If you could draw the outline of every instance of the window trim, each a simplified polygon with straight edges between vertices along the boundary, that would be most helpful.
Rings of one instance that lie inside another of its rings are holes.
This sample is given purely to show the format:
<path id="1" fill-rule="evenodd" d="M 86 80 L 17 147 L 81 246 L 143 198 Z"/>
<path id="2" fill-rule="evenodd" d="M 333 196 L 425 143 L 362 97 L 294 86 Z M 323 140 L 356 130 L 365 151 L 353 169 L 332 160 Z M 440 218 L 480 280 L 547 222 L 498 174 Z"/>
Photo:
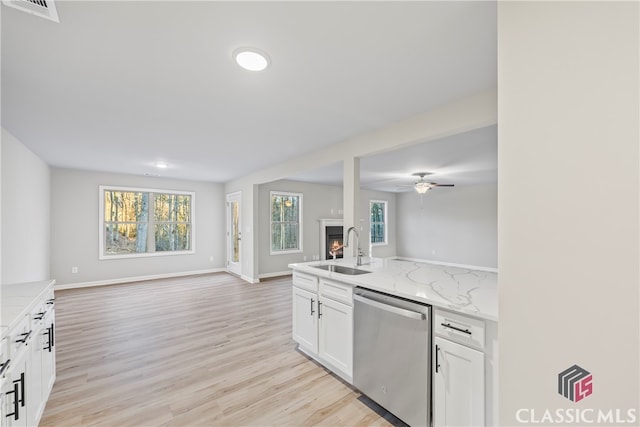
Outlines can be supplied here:
<path id="1" fill-rule="evenodd" d="M 303 193 L 297 193 L 293 192 L 272 190 L 269 194 L 269 208 L 268 212 L 269 216 L 269 251 L 270 255 L 282 255 L 303 253 Z M 299 244 L 297 249 L 288 250 L 274 251 L 272 246 L 273 238 L 273 229 L 272 208 L 272 200 L 274 195 L 299 197 L 298 224 L 298 232 L 299 230 L 298 241 Z"/>
<path id="2" fill-rule="evenodd" d="M 369 238 L 369 242 L 371 246 L 383 246 L 388 245 L 388 200 L 370 200 L 369 207 L 369 218 L 370 226 L 369 231 L 370 235 Z M 384 214 L 383 212 L 384 221 L 382 222 L 383 226 L 384 234 L 384 238 L 383 242 L 371 242 L 373 236 L 371 233 L 371 226 L 373 225 L 372 216 L 371 210 L 374 203 L 379 204 L 383 204 L 384 208 Z"/>
<path id="3" fill-rule="evenodd" d="M 195 204 L 196 193 L 191 191 L 147 188 L 103 185 L 99 185 L 99 213 L 98 217 L 99 239 L 99 260 L 105 260 L 135 258 L 142 258 L 162 256 L 172 256 L 194 254 L 196 253 L 196 227 Z M 166 194 L 191 195 L 191 219 L 190 223 L 191 229 L 191 249 L 178 251 L 165 251 L 109 255 L 105 254 L 104 229 L 105 218 L 104 215 L 104 191 L 144 192 L 159 194 Z"/>

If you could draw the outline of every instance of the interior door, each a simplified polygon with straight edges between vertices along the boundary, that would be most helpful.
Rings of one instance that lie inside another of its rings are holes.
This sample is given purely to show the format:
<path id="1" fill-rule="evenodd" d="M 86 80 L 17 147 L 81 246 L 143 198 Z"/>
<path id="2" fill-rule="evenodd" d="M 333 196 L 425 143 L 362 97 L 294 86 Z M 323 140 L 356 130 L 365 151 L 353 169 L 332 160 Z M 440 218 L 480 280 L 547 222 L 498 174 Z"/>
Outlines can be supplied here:
<path id="1" fill-rule="evenodd" d="M 241 192 L 228 194 L 226 199 L 227 213 L 227 268 L 229 272 L 239 275 L 241 275 Z"/>

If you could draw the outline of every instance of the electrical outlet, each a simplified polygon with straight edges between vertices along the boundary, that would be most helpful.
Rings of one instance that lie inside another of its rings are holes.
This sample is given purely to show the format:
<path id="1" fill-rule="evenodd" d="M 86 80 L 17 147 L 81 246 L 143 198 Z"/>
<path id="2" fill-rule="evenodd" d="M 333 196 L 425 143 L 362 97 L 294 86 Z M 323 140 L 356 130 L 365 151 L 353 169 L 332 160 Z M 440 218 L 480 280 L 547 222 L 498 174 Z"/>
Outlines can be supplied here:
<path id="1" fill-rule="evenodd" d="M 303 256 L 303 261 L 307 261 L 307 256 L 305 256 L 307 255 Z"/>
<path id="2" fill-rule="evenodd" d="M 77 266 L 73 266 L 71 270 L 72 275 L 73 274 L 77 274 L 78 272 L 78 268 Z"/>
<path id="3" fill-rule="evenodd" d="M 214 256 L 213 255 L 209 257 L 209 262 L 213 262 L 214 260 Z"/>

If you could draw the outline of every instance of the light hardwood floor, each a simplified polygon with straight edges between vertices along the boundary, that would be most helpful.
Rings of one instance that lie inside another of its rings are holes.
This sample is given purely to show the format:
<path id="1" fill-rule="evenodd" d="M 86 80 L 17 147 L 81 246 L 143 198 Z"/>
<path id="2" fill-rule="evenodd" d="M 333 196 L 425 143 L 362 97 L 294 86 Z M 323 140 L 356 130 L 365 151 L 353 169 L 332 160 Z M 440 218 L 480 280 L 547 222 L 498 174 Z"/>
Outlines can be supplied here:
<path id="1" fill-rule="evenodd" d="M 393 416 L 372 410 L 358 392 L 297 351 L 291 337 L 291 277 L 284 277 L 252 285 L 225 273 L 70 290 L 56 291 L 56 327 L 57 379 L 42 419 L 40 426 L 276 426 L 387 426 L 397 424 Z"/>

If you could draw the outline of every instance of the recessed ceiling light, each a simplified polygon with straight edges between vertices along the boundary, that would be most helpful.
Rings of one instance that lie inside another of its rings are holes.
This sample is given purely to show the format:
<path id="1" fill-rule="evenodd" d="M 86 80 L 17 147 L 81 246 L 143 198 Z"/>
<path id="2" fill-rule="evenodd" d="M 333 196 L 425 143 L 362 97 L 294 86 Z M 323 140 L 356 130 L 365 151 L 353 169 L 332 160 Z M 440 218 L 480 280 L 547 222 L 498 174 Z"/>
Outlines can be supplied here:
<path id="1" fill-rule="evenodd" d="M 153 164 L 155 165 L 154 166 L 160 169 L 164 169 L 168 168 L 168 164 L 167 164 L 163 162 L 157 162 Z"/>
<path id="2" fill-rule="evenodd" d="M 250 71 L 261 71 L 267 68 L 270 63 L 269 56 L 264 52 L 258 49 L 244 47 L 236 49 L 233 53 L 233 57 L 240 67 Z"/>

